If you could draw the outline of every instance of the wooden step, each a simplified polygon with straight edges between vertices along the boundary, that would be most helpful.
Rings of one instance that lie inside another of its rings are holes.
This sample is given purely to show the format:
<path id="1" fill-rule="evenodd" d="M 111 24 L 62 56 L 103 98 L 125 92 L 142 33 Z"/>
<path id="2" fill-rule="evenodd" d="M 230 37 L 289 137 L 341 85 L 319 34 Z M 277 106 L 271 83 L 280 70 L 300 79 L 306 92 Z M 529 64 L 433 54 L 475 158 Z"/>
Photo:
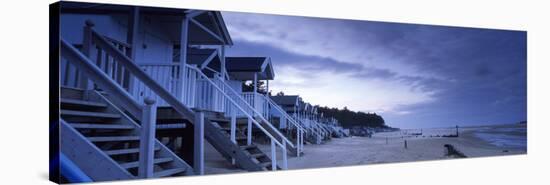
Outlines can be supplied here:
<path id="1" fill-rule="evenodd" d="M 253 145 L 243 145 L 245 146 L 240 146 L 241 149 L 245 150 L 257 148 L 257 146 Z"/>
<path id="2" fill-rule="evenodd" d="M 161 170 L 163 171 L 155 172 L 153 175 L 153 177 L 164 177 L 173 175 L 178 173 L 185 172 L 186 170 L 186 168 L 172 168 L 174 169 Z"/>
<path id="3" fill-rule="evenodd" d="M 223 123 L 229 123 L 230 121 L 229 119 L 223 118 L 210 118 L 208 119 L 212 122 Z"/>
<path id="4" fill-rule="evenodd" d="M 108 155 L 119 155 L 128 154 L 139 153 L 139 148 L 131 148 L 129 149 L 123 149 L 109 150 L 103 151 Z M 156 146 L 155 149 L 155 151 L 159 151 L 160 149 L 160 147 Z"/>
<path id="5" fill-rule="evenodd" d="M 130 130 L 135 128 L 135 127 L 131 125 L 113 124 L 101 124 L 83 123 L 71 123 L 73 124 L 69 124 L 74 128 L 79 129 L 110 129 Z"/>
<path id="6" fill-rule="evenodd" d="M 88 141 L 89 140 L 92 142 L 102 142 L 119 141 L 137 141 L 140 139 L 139 136 L 102 136 L 98 137 L 88 137 Z"/>
<path id="7" fill-rule="evenodd" d="M 78 111 L 70 110 L 61 110 L 60 113 L 63 116 L 68 116 L 87 117 L 99 118 L 114 119 L 118 119 L 122 117 L 118 114 L 109 113 L 95 112 Z"/>
<path id="8" fill-rule="evenodd" d="M 250 155 L 254 158 L 258 158 L 268 156 L 266 154 L 262 153 L 255 153 L 257 154 L 252 154 Z"/>
<path id="9" fill-rule="evenodd" d="M 224 131 L 230 132 L 231 130 L 231 128 L 221 127 L 220 129 Z M 240 129 L 238 126 L 236 129 L 236 132 L 243 131 L 243 129 Z"/>
<path id="10" fill-rule="evenodd" d="M 179 123 L 175 124 L 158 124 L 156 125 L 156 129 L 181 129 L 186 128 L 187 125 L 184 123 Z"/>
<path id="11" fill-rule="evenodd" d="M 83 89 L 71 87 L 65 86 L 61 86 L 60 89 L 60 97 L 67 98 L 81 99 L 83 97 L 84 91 Z"/>
<path id="12" fill-rule="evenodd" d="M 139 166 L 139 161 L 133 161 L 135 162 L 130 162 L 119 164 L 124 168 L 128 169 L 132 168 L 135 168 Z M 158 158 L 154 159 L 154 164 L 157 164 L 169 162 L 173 161 L 173 158 L 169 157 L 164 157 L 166 158 Z"/>
<path id="13" fill-rule="evenodd" d="M 270 168 L 272 164 L 271 162 L 263 162 L 258 164 L 262 167 L 267 167 L 265 168 L 269 167 Z"/>
<path id="14" fill-rule="evenodd" d="M 107 107 L 107 105 L 103 103 L 97 102 L 80 100 L 76 99 L 60 98 L 60 103 L 63 105 L 72 105 L 83 106 L 99 108 L 103 108 Z"/>

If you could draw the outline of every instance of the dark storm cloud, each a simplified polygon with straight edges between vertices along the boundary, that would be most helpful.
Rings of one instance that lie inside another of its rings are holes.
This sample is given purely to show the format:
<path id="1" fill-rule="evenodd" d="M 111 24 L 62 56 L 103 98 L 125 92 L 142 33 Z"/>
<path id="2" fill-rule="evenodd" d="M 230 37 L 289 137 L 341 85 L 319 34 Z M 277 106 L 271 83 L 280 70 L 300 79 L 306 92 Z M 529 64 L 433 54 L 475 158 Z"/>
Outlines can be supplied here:
<path id="1" fill-rule="evenodd" d="M 291 36 L 295 31 L 272 31 L 279 24 L 272 24 L 270 28 L 251 23 L 258 34 L 264 33 L 277 40 L 294 39 L 295 47 L 300 47 L 300 43 L 304 45 L 318 43 L 319 55 L 303 54 L 292 48 L 280 49 L 274 41 L 261 43 L 237 40 L 231 55 L 250 55 L 271 56 L 275 69 L 280 66 L 288 66 L 313 73 L 324 71 L 347 74 L 350 78 L 384 80 L 388 82 L 399 82 L 408 86 L 411 91 L 429 92 L 437 101 L 401 106 L 396 109 L 413 113 L 404 115 L 385 114 L 389 123 L 404 126 L 413 120 L 426 126 L 457 124 L 506 123 L 526 119 L 527 83 L 527 52 L 526 45 L 527 33 L 520 31 L 495 30 L 391 23 L 308 18 L 293 18 L 283 19 L 278 21 L 291 21 L 293 25 L 327 27 L 338 25 L 342 33 L 323 33 L 329 30 L 317 29 L 309 34 L 314 35 L 322 35 L 322 37 L 311 37 L 322 41 L 303 40 Z M 360 53 L 350 60 L 349 51 Z M 312 45 L 302 51 L 310 51 Z M 293 30 L 286 27 L 279 30 Z M 329 55 L 324 53 L 336 53 Z M 408 70 L 404 70 L 406 65 Z"/>
<path id="2" fill-rule="evenodd" d="M 275 68 L 283 66 L 291 66 L 301 70 L 314 72 L 323 71 L 338 73 L 348 73 L 354 77 L 363 78 L 390 78 L 395 76 L 394 72 L 385 69 L 369 68 L 357 63 L 348 63 L 334 60 L 334 59 L 323 57 L 294 54 L 268 45 L 248 42 L 244 41 L 238 41 L 228 53 L 227 56 L 270 56 Z"/>

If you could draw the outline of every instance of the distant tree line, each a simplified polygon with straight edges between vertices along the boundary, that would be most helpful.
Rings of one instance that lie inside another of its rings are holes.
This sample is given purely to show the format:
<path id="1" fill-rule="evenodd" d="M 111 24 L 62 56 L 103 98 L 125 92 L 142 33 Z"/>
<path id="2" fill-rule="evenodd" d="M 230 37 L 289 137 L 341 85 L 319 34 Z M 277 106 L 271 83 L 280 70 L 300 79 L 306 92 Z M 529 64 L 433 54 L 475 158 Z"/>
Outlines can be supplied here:
<path id="1" fill-rule="evenodd" d="M 354 126 L 363 126 L 370 127 L 387 128 L 391 128 L 385 124 L 383 117 L 374 113 L 367 113 L 359 111 L 355 112 L 350 110 L 346 107 L 342 109 L 334 108 L 330 108 L 326 106 L 322 107 L 318 105 L 315 105 L 318 109 L 319 114 L 323 114 L 325 118 L 335 117 L 341 125 L 346 128 L 350 128 Z M 253 88 L 251 84 L 244 84 L 242 89 L 247 89 L 251 92 Z M 278 96 L 283 96 L 286 94 L 281 91 L 275 94 Z M 263 93 L 265 93 L 265 88 L 261 88 L 264 89 Z M 262 93 L 260 89 L 257 90 Z M 263 85 L 261 83 L 260 87 Z"/>
<path id="2" fill-rule="evenodd" d="M 366 113 L 359 111 L 355 112 L 350 110 L 346 107 L 342 109 L 334 108 L 330 108 L 326 107 L 318 107 L 319 113 L 323 113 L 324 117 L 333 117 L 338 120 L 343 127 L 348 128 L 355 126 L 378 127 L 389 128 L 385 124 L 385 122 L 383 118 L 375 113 Z"/>
<path id="3" fill-rule="evenodd" d="M 267 87 L 264 81 L 257 81 L 257 92 L 261 94 L 266 94 L 267 92 Z M 243 92 L 252 92 L 254 88 L 253 82 L 249 81 L 250 82 L 243 82 L 242 84 L 242 88 Z"/>

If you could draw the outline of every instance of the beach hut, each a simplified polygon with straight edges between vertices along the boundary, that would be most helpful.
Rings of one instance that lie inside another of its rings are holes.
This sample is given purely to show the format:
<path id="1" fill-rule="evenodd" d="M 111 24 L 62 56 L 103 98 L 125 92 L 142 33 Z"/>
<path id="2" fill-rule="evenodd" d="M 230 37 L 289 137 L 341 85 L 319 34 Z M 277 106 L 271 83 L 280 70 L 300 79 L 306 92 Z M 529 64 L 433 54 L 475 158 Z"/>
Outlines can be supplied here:
<path id="1" fill-rule="evenodd" d="M 290 139 L 294 139 L 298 145 L 303 145 L 304 134 L 308 135 L 308 132 L 312 132 L 303 124 L 303 122 L 299 121 L 297 116 L 299 109 L 299 104 L 300 100 L 299 96 L 295 95 L 290 96 L 280 95 L 275 96 L 270 96 L 269 99 L 271 103 L 271 116 L 274 123 L 278 123 L 278 128 L 284 131 Z"/>
<path id="2" fill-rule="evenodd" d="M 51 5 L 51 12 L 58 12 L 59 27 L 53 27 L 54 34 L 58 30 L 59 45 L 53 48 L 59 48 L 59 54 L 60 86 L 60 111 L 59 128 L 60 154 L 64 160 L 51 159 L 73 165 L 71 169 L 60 171 L 61 175 L 78 174 L 82 176 L 72 183 L 84 179 L 95 181 L 204 174 L 204 141 L 208 141 L 227 161 L 245 170 L 252 171 L 286 169 L 286 147 L 296 147 L 281 133 L 250 115 L 245 116 L 249 124 L 236 125 L 235 112 L 248 112 L 247 107 L 255 107 L 242 100 L 241 94 L 232 94 L 233 90 L 226 82 L 230 80 L 226 68 L 225 48 L 233 44 L 220 12 L 195 10 L 69 2 L 59 2 Z M 269 156 L 255 145 L 251 135 L 239 129 L 250 130 L 253 124 L 271 143 Z M 282 162 L 278 163 L 277 150 L 283 151 L 279 158 Z"/>
<path id="3" fill-rule="evenodd" d="M 310 143 L 317 144 L 321 144 L 326 135 L 325 131 L 323 130 L 319 124 L 319 123 L 314 120 L 313 107 L 311 104 L 304 102 L 301 98 L 298 103 L 298 110 L 296 115 L 295 113 L 295 119 L 305 128 L 309 131 L 306 135 L 306 141 L 307 139 Z"/>
<path id="4" fill-rule="evenodd" d="M 248 110 L 235 115 L 240 118 L 243 117 L 245 113 L 251 115 L 256 119 L 260 119 L 262 124 L 266 124 L 266 128 L 278 130 L 281 127 L 277 128 L 272 123 L 272 111 L 276 112 L 279 116 L 277 120 L 279 123 L 282 117 L 283 122 L 288 123 L 292 125 L 299 130 L 296 134 L 296 138 L 302 138 L 303 131 L 299 125 L 284 111 L 269 97 L 269 81 L 274 79 L 274 72 L 270 57 L 226 57 L 226 69 L 229 75 L 229 80 L 225 81 L 231 89 L 235 91 L 235 94 L 239 94 L 246 104 L 251 105 Z M 286 137 L 282 139 L 291 141 L 295 145 L 287 147 L 292 154 L 298 156 L 303 151 L 300 143 L 298 139 L 292 141 Z M 264 85 L 262 86 L 258 85 L 261 80 Z M 250 86 L 246 86 L 249 82 Z M 242 88 L 244 87 L 248 87 L 248 89 Z"/>
<path id="5" fill-rule="evenodd" d="M 292 115 L 297 113 L 298 109 L 299 96 L 295 95 L 287 96 L 289 95 L 279 95 L 275 96 L 270 96 L 270 100 L 271 99 L 287 114 Z M 283 117 L 282 113 L 272 109 L 271 111 L 272 113 L 271 114 L 274 119 L 279 119 L 281 121 L 277 121 L 279 122 L 278 127 L 280 129 L 287 129 L 287 124 L 285 119 L 281 120 L 279 118 Z"/>
<path id="6" fill-rule="evenodd" d="M 269 80 L 273 80 L 274 78 L 273 66 L 269 57 L 226 57 L 226 68 L 230 77 L 229 84 L 241 93 L 243 98 L 260 114 L 256 116 L 262 116 L 265 118 L 269 117 L 269 107 L 265 96 L 269 91 Z M 243 89 L 242 85 L 247 82 L 251 82 L 252 89 Z M 265 85 L 261 87 L 258 85 L 259 81 L 263 81 Z"/>

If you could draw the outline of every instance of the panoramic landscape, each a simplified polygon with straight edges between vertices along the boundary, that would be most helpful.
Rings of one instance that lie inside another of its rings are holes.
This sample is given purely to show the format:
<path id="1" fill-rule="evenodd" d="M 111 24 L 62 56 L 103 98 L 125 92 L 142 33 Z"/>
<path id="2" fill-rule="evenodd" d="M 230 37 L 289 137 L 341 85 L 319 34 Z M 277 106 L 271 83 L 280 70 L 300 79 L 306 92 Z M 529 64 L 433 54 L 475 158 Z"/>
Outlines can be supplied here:
<path id="1" fill-rule="evenodd" d="M 51 123 L 50 180 L 57 182 L 69 183 L 285 170 L 435 160 L 527 154 L 527 92 L 526 31 L 517 31 L 291 16 L 87 3 L 61 2 L 49 7 L 58 13 L 59 28 L 53 30 L 59 37 L 59 61 L 52 62 L 59 65 L 60 77 L 59 121 Z"/>

